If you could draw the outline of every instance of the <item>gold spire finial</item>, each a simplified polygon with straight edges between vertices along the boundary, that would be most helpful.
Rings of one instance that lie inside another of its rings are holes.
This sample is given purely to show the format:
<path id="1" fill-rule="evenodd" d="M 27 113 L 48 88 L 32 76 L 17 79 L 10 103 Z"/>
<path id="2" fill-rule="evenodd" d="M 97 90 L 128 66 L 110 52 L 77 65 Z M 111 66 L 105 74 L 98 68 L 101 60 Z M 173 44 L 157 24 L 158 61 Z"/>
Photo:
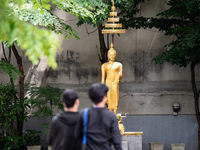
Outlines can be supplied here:
<path id="1" fill-rule="evenodd" d="M 112 41 L 110 47 L 110 48 L 108 52 L 113 51 L 117 52 L 114 50 L 114 45 Z"/>
<path id="2" fill-rule="evenodd" d="M 113 42 L 111 42 L 111 44 L 110 48 L 113 48 Z"/>
<path id="3" fill-rule="evenodd" d="M 114 0 L 112 0 L 112 4 L 114 7 Z"/>

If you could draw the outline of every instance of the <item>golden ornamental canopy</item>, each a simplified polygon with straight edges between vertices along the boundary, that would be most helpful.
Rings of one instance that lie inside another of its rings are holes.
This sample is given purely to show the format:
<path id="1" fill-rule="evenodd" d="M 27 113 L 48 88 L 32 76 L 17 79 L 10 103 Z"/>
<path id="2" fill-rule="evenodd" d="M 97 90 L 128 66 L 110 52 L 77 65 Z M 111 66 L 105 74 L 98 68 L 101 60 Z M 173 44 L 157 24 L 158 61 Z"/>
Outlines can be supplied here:
<path id="1" fill-rule="evenodd" d="M 125 33 L 125 29 L 119 29 L 122 28 L 122 24 L 120 23 L 116 23 L 114 22 L 119 22 L 119 18 L 115 17 L 117 18 L 114 17 L 117 16 L 117 12 L 115 12 L 116 9 L 114 5 L 114 0 L 112 0 L 112 6 L 111 8 L 112 12 L 110 12 L 110 16 L 113 18 L 108 18 L 108 22 L 110 23 L 106 24 L 105 23 L 105 28 L 108 28 L 103 30 L 102 29 L 102 34 L 108 34 L 121 33 Z"/>

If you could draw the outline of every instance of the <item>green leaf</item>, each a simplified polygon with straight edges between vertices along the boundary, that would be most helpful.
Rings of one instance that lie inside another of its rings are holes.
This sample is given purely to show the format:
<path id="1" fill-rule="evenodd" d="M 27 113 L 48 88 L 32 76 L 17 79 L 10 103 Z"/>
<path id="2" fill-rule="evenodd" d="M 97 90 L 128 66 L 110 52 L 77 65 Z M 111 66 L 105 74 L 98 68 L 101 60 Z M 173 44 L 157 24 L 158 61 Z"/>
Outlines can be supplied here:
<path id="1" fill-rule="evenodd" d="M 9 75 L 9 77 L 13 79 L 14 81 L 16 79 L 16 75 L 22 76 L 21 72 L 11 64 L 8 63 L 2 60 L 0 60 L 0 70 L 1 70 Z"/>

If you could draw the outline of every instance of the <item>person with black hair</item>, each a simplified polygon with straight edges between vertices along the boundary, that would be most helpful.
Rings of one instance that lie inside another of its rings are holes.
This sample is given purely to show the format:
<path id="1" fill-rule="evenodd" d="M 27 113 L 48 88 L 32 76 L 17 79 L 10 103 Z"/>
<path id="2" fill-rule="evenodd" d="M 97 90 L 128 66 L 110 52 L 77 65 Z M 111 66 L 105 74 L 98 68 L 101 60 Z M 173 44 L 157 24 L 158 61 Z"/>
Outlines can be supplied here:
<path id="1" fill-rule="evenodd" d="M 87 135 L 87 137 L 86 150 L 112 150 L 111 146 L 113 143 L 115 150 L 121 150 L 121 135 L 118 126 L 118 122 L 115 114 L 111 111 L 106 108 L 105 107 L 107 99 L 106 93 L 107 93 L 109 89 L 108 88 L 105 84 L 100 83 L 96 83 L 91 86 L 89 90 L 89 96 L 93 104 L 93 105 L 88 111 Z M 76 137 L 79 138 L 83 136 L 83 113 L 81 113 L 76 127 L 75 134 Z"/>
<path id="2" fill-rule="evenodd" d="M 66 89 L 63 93 L 61 99 L 62 102 L 64 107 L 64 111 L 57 115 L 53 117 L 51 128 L 49 135 L 48 142 L 52 147 L 52 150 L 80 150 L 81 148 L 82 142 L 82 138 L 75 138 L 74 133 L 75 128 L 79 114 L 78 112 L 79 102 L 78 95 L 75 91 L 70 89 Z"/>

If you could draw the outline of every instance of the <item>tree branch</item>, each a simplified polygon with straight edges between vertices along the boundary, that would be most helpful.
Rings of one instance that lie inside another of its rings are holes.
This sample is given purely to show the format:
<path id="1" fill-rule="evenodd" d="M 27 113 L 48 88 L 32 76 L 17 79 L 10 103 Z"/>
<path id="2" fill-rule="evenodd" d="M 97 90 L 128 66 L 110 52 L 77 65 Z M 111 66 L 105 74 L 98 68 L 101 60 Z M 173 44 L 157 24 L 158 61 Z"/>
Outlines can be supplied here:
<path id="1" fill-rule="evenodd" d="M 88 36 L 93 33 L 97 31 L 98 29 L 97 27 L 94 31 L 88 32 L 88 30 L 86 25 L 85 23 L 86 32 L 88 35 Z"/>
<path id="2" fill-rule="evenodd" d="M 98 27 L 99 40 L 100 46 L 100 50 L 101 58 L 103 59 L 100 60 L 102 64 L 105 62 L 107 62 L 108 58 L 107 57 L 108 47 L 107 49 L 105 43 L 104 39 L 104 35 L 102 33 L 102 24 L 99 24 Z"/>
<path id="3" fill-rule="evenodd" d="M 6 62 L 8 63 L 8 61 L 7 57 L 5 53 L 5 49 L 3 41 L 2 44 L 3 54 Z"/>
<path id="4" fill-rule="evenodd" d="M 21 71 L 22 76 L 19 77 L 19 92 L 20 90 L 19 95 L 20 101 L 24 102 L 24 97 L 25 93 L 24 88 L 24 78 L 25 78 L 23 66 L 22 62 L 22 58 L 19 54 L 14 44 L 12 46 L 12 50 L 17 61 L 18 66 L 20 73 Z M 23 125 L 23 121 L 18 118 L 25 116 L 24 115 L 24 110 L 25 112 L 24 107 L 21 111 L 20 109 L 19 116 L 17 118 L 17 131 L 19 131 L 19 135 L 23 136 L 22 135 Z"/>
<path id="5" fill-rule="evenodd" d="M 11 59 L 11 48 L 9 48 L 9 52 L 8 63 L 10 63 Z"/>
<path id="6" fill-rule="evenodd" d="M 22 58 L 19 54 L 14 44 L 12 46 L 12 50 L 17 61 L 19 71 L 21 72 L 22 76 L 18 77 L 21 79 L 19 79 L 20 91 L 20 99 L 24 99 L 24 72 L 22 62 Z"/>
<path id="7" fill-rule="evenodd" d="M 107 49 L 109 49 L 109 34 L 107 34 Z"/>

